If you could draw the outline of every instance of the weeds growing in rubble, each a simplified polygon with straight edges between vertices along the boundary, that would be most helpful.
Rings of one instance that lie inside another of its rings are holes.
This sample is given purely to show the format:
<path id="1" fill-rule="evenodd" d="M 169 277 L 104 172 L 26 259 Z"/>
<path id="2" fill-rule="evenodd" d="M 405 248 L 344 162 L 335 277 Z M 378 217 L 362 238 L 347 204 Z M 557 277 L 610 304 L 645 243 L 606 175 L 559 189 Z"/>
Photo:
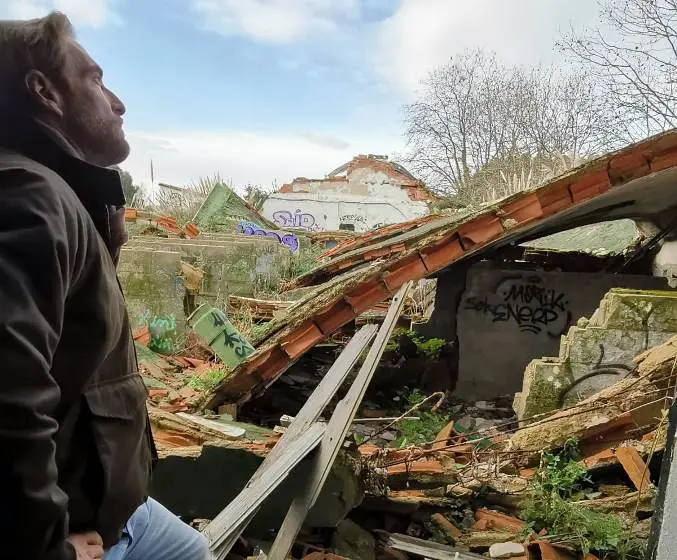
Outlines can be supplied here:
<path id="1" fill-rule="evenodd" d="M 294 279 L 307 273 L 320 265 L 320 257 L 326 250 L 322 244 L 318 243 L 308 248 L 299 247 L 299 252 L 295 255 L 292 256 L 292 261 L 291 265 L 290 278 Z"/>
<path id="2" fill-rule="evenodd" d="M 546 538 L 551 542 L 576 546 L 585 552 L 594 551 L 604 559 L 633 560 L 643 558 L 641 542 L 628 534 L 619 518 L 611 514 L 597 512 L 575 503 L 584 496 L 584 492 L 592 483 L 585 468 L 579 462 L 577 441 L 569 440 L 560 454 L 544 454 L 539 471 L 532 481 L 528 496 L 522 505 L 521 516 L 526 522 L 525 534 L 547 530 Z"/>
<path id="3" fill-rule="evenodd" d="M 225 377 L 228 372 L 226 369 L 217 369 L 194 375 L 188 382 L 188 386 L 194 389 L 202 391 L 210 391 L 217 387 L 219 384 Z"/>
<path id="4" fill-rule="evenodd" d="M 428 442 L 434 441 L 439 433 L 450 421 L 450 415 L 439 412 L 432 412 L 420 410 L 416 413 L 420 420 L 404 420 L 399 425 L 400 436 L 395 442 L 396 448 L 402 448 L 411 445 L 416 445 Z M 406 398 L 408 406 L 412 407 L 424 400 L 427 396 L 417 389 L 410 391 L 406 388 Z"/>
<path id="5" fill-rule="evenodd" d="M 419 354 L 434 359 L 438 358 L 441 350 L 447 343 L 446 339 L 434 338 L 427 339 L 408 329 L 399 328 L 394 330 L 389 341 L 386 346 L 386 352 L 390 352 L 401 351 L 400 345 L 403 336 L 415 344 Z"/>

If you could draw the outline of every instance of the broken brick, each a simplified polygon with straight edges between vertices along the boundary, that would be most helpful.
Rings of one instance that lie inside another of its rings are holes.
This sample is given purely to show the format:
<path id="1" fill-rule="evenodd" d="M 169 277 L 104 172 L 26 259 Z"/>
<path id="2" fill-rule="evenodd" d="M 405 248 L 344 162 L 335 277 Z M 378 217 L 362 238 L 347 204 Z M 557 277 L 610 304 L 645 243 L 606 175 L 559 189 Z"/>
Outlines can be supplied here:
<path id="1" fill-rule="evenodd" d="M 478 245 L 482 245 L 500 236 L 504 231 L 499 218 L 492 214 L 488 215 L 482 215 L 458 227 L 458 234 L 462 245 L 465 250 L 470 250 L 474 248 Z"/>
<path id="2" fill-rule="evenodd" d="M 395 264 L 384 273 L 383 280 L 389 291 L 394 292 L 410 280 L 417 280 L 424 277 L 428 272 L 424 263 L 421 259 L 418 254 L 414 255 L 406 259 Z"/>
<path id="3" fill-rule="evenodd" d="M 280 345 L 293 361 L 302 354 L 319 342 L 324 338 L 324 334 L 313 321 L 306 321 L 304 324 L 297 328 L 291 333 L 282 339 Z"/>
<path id="4" fill-rule="evenodd" d="M 574 181 L 569 187 L 572 199 L 575 204 L 591 199 L 601 194 L 610 188 L 609 177 L 605 169 L 585 174 L 584 176 Z"/>
<path id="5" fill-rule="evenodd" d="M 645 493 L 651 485 L 650 474 L 648 467 L 641 457 L 638 451 L 633 447 L 619 447 L 616 451 L 616 455 L 623 468 L 637 490 L 641 493 Z"/>
<path id="6" fill-rule="evenodd" d="M 440 242 L 428 247 L 419 250 L 419 254 L 429 273 L 437 271 L 457 260 L 464 254 L 464 250 L 460 242 L 459 236 L 455 233 Z"/>
<path id="7" fill-rule="evenodd" d="M 431 521 L 437 526 L 445 533 L 452 543 L 454 543 L 462 536 L 462 532 L 450 521 L 446 517 L 440 513 L 437 513 L 431 516 Z"/>
<path id="8" fill-rule="evenodd" d="M 133 338 L 135 342 L 142 346 L 147 346 L 150 344 L 152 337 L 148 326 L 143 326 L 134 330 L 133 334 Z"/>
<path id="9" fill-rule="evenodd" d="M 488 528 L 495 530 L 506 530 L 518 534 L 524 527 L 524 522 L 515 517 L 500 513 L 495 511 L 482 508 L 477 510 L 475 513 L 475 517 L 478 521 L 485 520 L 488 522 Z"/>

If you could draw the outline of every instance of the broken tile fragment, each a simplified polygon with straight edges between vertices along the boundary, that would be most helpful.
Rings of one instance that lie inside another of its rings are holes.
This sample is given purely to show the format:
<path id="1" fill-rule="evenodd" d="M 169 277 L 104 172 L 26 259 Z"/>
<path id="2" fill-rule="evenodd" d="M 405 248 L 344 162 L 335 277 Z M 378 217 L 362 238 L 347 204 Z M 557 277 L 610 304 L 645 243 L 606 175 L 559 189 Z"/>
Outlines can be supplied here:
<path id="1" fill-rule="evenodd" d="M 492 545 L 489 549 L 489 554 L 490 558 L 504 559 L 517 557 L 525 555 L 526 551 L 524 546 L 521 544 L 513 542 L 508 542 L 506 543 L 499 543 Z"/>

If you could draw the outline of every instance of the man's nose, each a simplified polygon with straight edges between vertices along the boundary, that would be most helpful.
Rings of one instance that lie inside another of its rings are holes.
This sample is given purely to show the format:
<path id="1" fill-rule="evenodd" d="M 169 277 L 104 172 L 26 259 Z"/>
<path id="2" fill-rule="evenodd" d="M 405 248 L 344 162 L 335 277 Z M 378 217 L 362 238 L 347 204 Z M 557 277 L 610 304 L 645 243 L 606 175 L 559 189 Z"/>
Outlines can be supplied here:
<path id="1" fill-rule="evenodd" d="M 112 110 L 116 115 L 121 116 L 125 114 L 126 108 L 123 102 L 110 90 L 106 90 L 110 100 Z"/>

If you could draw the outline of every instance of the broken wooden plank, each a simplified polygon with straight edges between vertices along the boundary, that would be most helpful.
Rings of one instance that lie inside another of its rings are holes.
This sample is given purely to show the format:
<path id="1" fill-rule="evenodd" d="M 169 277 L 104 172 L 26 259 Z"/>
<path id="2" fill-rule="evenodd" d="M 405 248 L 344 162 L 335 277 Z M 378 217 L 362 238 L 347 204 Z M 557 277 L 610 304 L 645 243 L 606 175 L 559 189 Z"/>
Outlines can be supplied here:
<path id="1" fill-rule="evenodd" d="M 434 542 L 399 534 L 387 534 L 387 547 L 398 550 L 433 560 L 486 560 L 484 556 L 458 550 L 452 547 L 438 544 Z"/>
<path id="2" fill-rule="evenodd" d="M 273 544 L 269 554 L 270 560 L 285 560 L 300 530 L 308 512 L 316 501 L 339 451 L 345 440 L 351 423 L 354 418 L 387 344 L 400 316 L 406 296 L 413 284 L 411 281 L 400 288 L 377 335 L 375 340 L 346 396 L 339 402 L 330 420 L 318 454 L 314 459 L 309 482 L 294 499 Z"/>
<path id="3" fill-rule="evenodd" d="M 308 429 L 314 423 L 319 419 L 322 413 L 350 373 L 365 349 L 374 337 L 378 329 L 378 325 L 365 325 L 356 334 L 344 349 L 308 399 L 302 408 L 289 425 L 282 437 L 264 461 L 263 466 L 276 460 L 284 451 L 286 445 Z"/>
<path id="4" fill-rule="evenodd" d="M 218 425 L 214 426 L 211 422 L 201 422 L 205 419 L 188 415 L 170 413 L 152 406 L 147 407 L 152 427 L 172 431 L 193 439 L 200 444 L 212 441 L 228 441 L 240 439 L 241 435 L 239 432 L 231 431 L 230 427 L 225 425 Z"/>
<path id="5" fill-rule="evenodd" d="M 298 439 L 315 426 L 318 419 L 354 367 L 363 351 L 375 335 L 378 329 L 377 325 L 366 325 L 351 340 L 324 377 L 316 389 L 290 424 L 285 433 L 265 459 L 249 482 L 248 487 L 258 483 L 261 478 L 268 473 L 268 470 L 285 457 Z M 214 536 L 215 544 L 212 550 L 219 559 L 225 557 L 256 513 L 259 507 L 255 507 L 246 513 L 237 526 L 227 526 L 222 528 L 231 534 L 216 535 L 217 528 L 212 528 L 211 532 Z"/>
<path id="6" fill-rule="evenodd" d="M 289 444 L 277 461 L 268 464 L 265 472 L 261 473 L 261 468 L 256 472 L 260 475 L 255 482 L 250 482 L 226 508 L 213 519 L 204 532 L 210 543 L 210 548 L 213 553 L 217 553 L 217 560 L 221 560 L 227 555 L 228 551 L 223 552 L 222 545 L 241 525 L 244 519 L 248 519 L 289 474 L 294 467 L 314 449 L 318 446 L 326 429 L 326 425 L 322 423 L 315 423 L 310 428 Z"/>
<path id="7" fill-rule="evenodd" d="M 229 425 L 225 423 L 212 420 L 195 415 L 180 412 L 175 414 L 180 418 L 190 423 L 198 424 L 211 430 L 221 433 L 225 437 L 236 439 L 241 438 L 246 434 L 246 430 L 240 427 Z"/>
<path id="8" fill-rule="evenodd" d="M 514 541 L 517 535 L 516 533 L 507 531 L 498 531 L 486 530 L 472 532 L 463 539 L 463 543 L 468 546 L 471 550 L 486 549 L 490 548 L 492 545 Z"/>
<path id="9" fill-rule="evenodd" d="M 621 465 L 637 490 L 642 494 L 650 488 L 651 484 L 649 469 L 637 450 L 633 447 L 618 447 L 615 453 Z"/>

